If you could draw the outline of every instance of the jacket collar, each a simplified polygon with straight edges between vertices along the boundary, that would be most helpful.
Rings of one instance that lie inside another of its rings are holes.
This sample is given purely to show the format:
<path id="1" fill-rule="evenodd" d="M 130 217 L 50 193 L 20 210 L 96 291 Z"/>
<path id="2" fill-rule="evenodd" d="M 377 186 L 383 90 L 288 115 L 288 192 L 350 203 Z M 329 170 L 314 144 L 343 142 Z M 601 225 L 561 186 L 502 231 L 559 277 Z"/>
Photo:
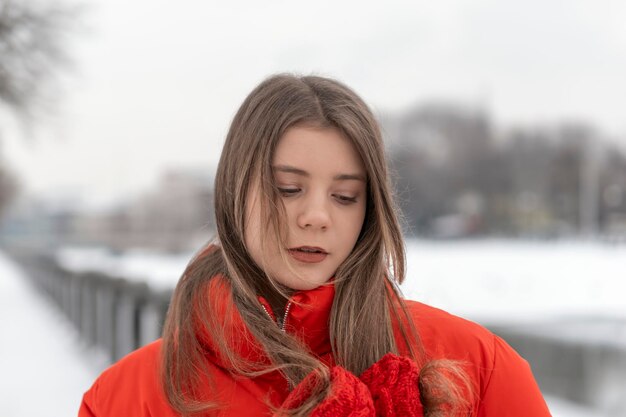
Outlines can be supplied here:
<path id="1" fill-rule="evenodd" d="M 265 311 L 286 333 L 294 335 L 317 356 L 323 356 L 331 351 L 329 332 L 329 319 L 335 292 L 334 284 L 332 278 L 327 283 L 313 289 L 295 292 L 287 302 L 284 315 L 279 321 L 274 316 L 268 302 L 260 295 L 258 298 Z"/>
<path id="2" fill-rule="evenodd" d="M 282 328 L 285 332 L 294 336 L 310 349 L 312 353 L 324 360 L 329 360 L 331 349 L 329 327 L 330 313 L 335 293 L 335 288 L 331 278 L 328 283 L 313 289 L 295 292 L 288 301 L 285 314 L 281 325 L 276 319 L 268 302 L 263 297 L 257 296 L 264 310 L 263 314 L 268 314 L 276 324 Z M 268 363 L 266 355 L 243 321 L 232 299 L 232 291 L 228 280 L 219 274 L 210 281 L 208 294 L 217 310 L 215 313 L 225 318 L 227 343 L 236 354 L 242 358 L 253 362 Z M 227 357 L 219 352 L 210 334 L 206 331 L 200 331 L 200 339 L 206 347 L 211 360 L 217 365 L 223 368 L 231 369 L 230 362 Z"/>

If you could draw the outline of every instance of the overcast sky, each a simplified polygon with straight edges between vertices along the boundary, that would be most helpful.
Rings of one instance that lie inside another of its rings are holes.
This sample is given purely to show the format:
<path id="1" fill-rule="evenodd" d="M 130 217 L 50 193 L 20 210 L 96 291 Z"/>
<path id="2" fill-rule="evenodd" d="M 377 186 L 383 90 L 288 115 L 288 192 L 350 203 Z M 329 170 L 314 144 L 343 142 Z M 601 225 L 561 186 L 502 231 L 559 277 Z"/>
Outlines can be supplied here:
<path id="1" fill-rule="evenodd" d="M 626 144 L 626 5 L 623 0 L 525 0 L 517 0 L 357 1 L 247 1 L 83 0 L 90 5 L 80 36 L 70 45 L 76 68 L 66 86 L 56 116 L 38 125 L 34 141 L 25 141 L 17 129 L 5 126 L 2 152 L 31 193 L 80 193 L 91 198 L 103 198 L 148 188 L 163 168 L 181 166 L 214 168 L 231 118 L 246 94 L 267 75 L 278 72 L 314 73 L 336 77 L 354 88 L 377 112 L 400 111 L 412 105 L 434 99 L 456 100 L 485 107 L 499 127 L 520 123 L 548 123 L 566 119 L 585 119 L 614 139 Z"/>

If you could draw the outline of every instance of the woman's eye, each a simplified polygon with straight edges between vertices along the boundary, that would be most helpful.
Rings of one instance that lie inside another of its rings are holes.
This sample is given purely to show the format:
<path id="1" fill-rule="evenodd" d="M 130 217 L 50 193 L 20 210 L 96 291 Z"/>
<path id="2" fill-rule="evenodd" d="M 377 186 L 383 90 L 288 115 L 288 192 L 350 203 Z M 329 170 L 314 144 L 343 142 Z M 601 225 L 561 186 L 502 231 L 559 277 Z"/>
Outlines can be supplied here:
<path id="1" fill-rule="evenodd" d="M 349 204 L 356 203 L 356 197 L 352 197 L 341 195 L 335 195 L 336 199 L 342 204 Z"/>
<path id="2" fill-rule="evenodd" d="M 333 197 L 341 204 L 348 205 L 357 202 L 357 198 L 349 196 L 338 194 L 333 194 Z M 282 196 L 287 197 L 295 196 L 297 194 L 302 191 L 300 188 L 288 188 L 278 187 L 277 189 Z"/>
<path id="3" fill-rule="evenodd" d="M 281 188 L 279 187 L 278 189 L 280 193 L 284 196 L 290 196 L 294 195 L 300 191 L 300 189 L 296 188 Z"/>

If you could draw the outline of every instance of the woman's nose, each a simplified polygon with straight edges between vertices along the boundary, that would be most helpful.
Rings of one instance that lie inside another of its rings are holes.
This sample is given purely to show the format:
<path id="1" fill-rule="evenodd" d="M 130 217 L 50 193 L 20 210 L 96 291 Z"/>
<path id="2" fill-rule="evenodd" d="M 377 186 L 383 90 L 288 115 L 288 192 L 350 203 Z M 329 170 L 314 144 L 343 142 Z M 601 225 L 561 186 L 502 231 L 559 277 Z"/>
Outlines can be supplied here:
<path id="1" fill-rule="evenodd" d="M 298 226 L 305 229 L 308 228 L 326 230 L 330 224 L 330 215 L 325 198 L 319 197 L 313 197 L 302 201 L 302 202 L 297 219 Z"/>

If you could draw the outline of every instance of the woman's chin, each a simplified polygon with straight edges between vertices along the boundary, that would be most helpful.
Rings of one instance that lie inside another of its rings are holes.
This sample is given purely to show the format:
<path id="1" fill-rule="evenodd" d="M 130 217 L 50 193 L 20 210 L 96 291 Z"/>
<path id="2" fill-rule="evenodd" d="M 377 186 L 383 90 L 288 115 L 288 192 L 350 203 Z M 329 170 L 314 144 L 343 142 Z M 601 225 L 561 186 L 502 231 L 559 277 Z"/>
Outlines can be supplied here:
<path id="1" fill-rule="evenodd" d="M 328 282 L 331 278 L 330 276 L 325 278 L 321 277 L 310 277 L 294 278 L 287 280 L 281 280 L 283 285 L 293 290 L 298 291 L 302 291 L 314 289 Z"/>

